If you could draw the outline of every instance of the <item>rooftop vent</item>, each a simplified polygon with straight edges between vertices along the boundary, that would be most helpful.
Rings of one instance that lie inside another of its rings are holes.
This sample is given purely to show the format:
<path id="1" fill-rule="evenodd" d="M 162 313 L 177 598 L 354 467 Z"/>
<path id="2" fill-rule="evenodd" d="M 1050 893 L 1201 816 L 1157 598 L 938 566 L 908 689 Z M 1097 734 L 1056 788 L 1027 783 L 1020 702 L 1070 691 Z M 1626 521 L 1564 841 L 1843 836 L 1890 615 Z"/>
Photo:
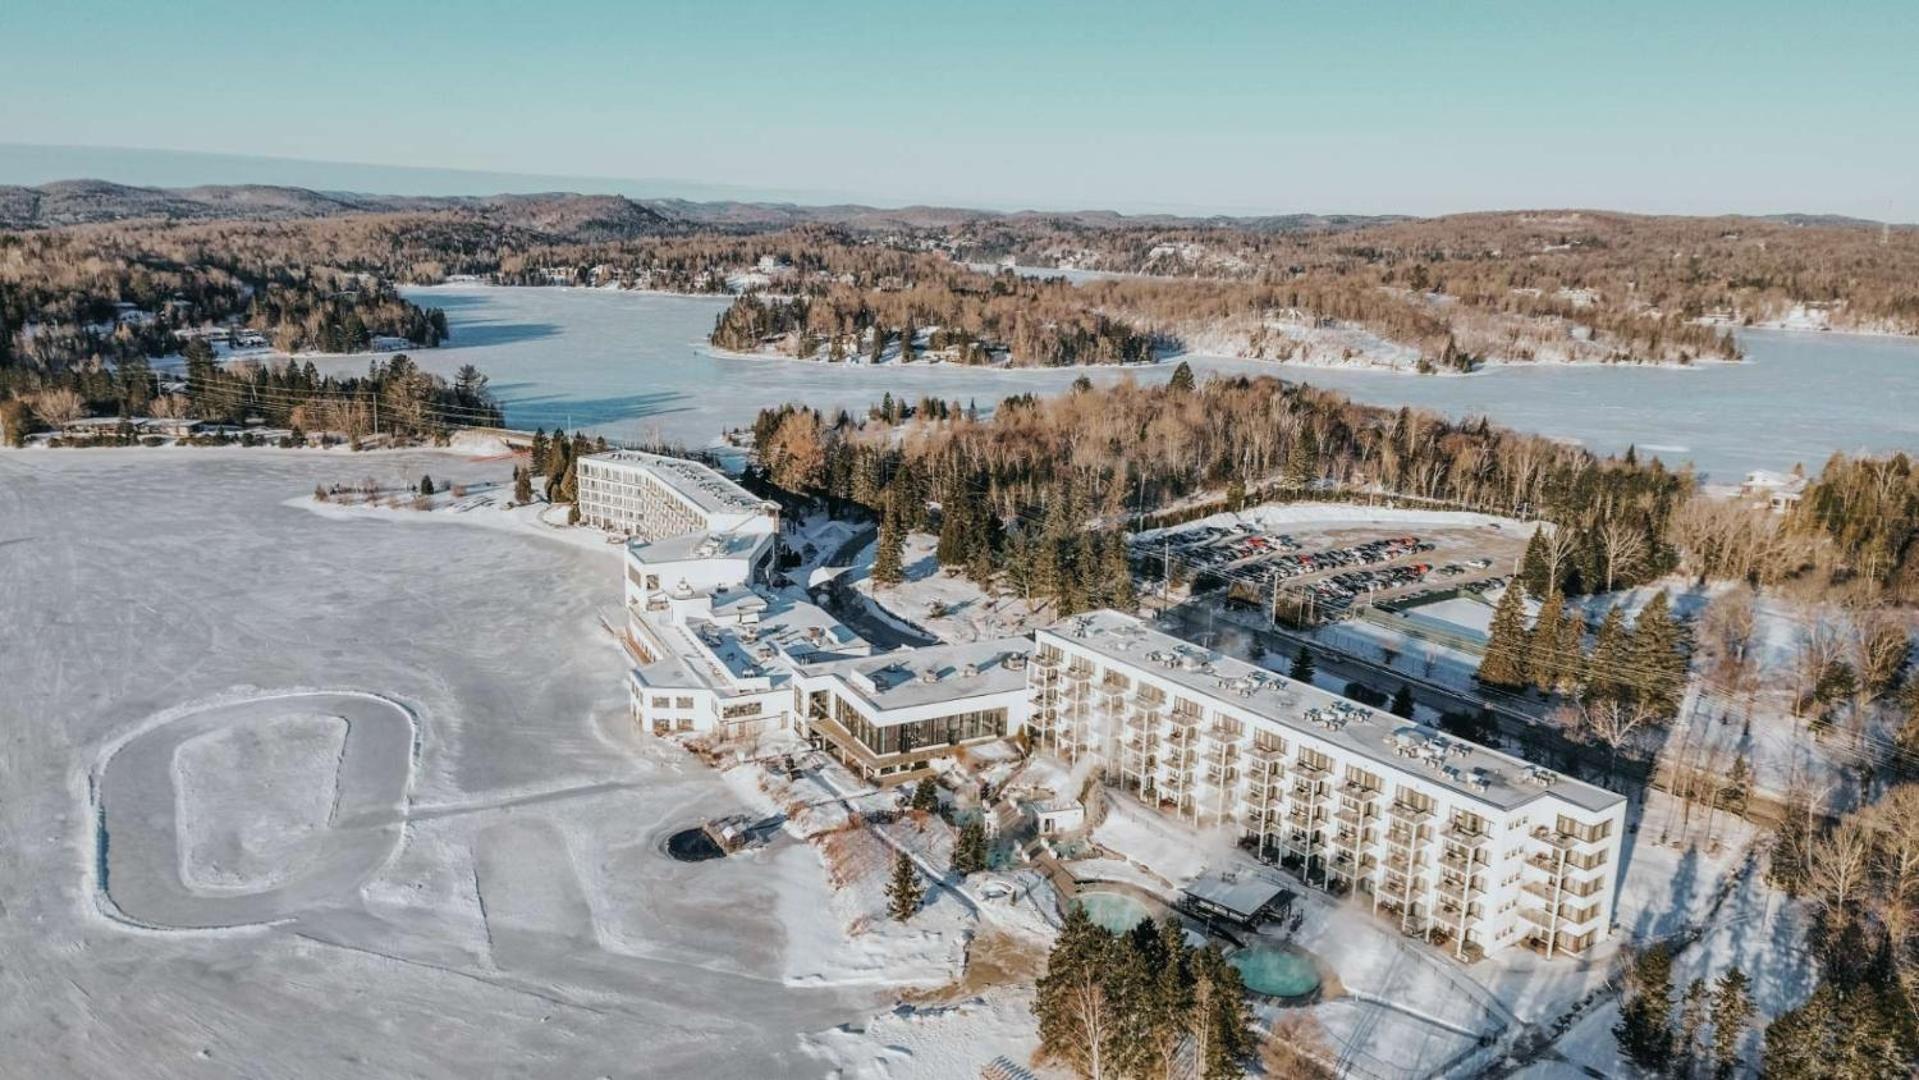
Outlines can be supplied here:
<path id="1" fill-rule="evenodd" d="M 1018 671 L 1023 670 L 1027 663 L 1027 653 L 1016 651 L 1005 655 L 1004 660 L 1005 665 L 1009 670 Z"/>
<path id="2" fill-rule="evenodd" d="M 977 677 L 980 673 L 978 665 L 972 662 L 968 662 L 964 666 L 962 670 L 963 677 L 970 678 Z"/>
<path id="3" fill-rule="evenodd" d="M 940 677 L 938 672 L 935 668 L 928 667 L 920 671 L 918 675 L 919 681 L 923 684 L 934 684 L 938 682 Z"/>

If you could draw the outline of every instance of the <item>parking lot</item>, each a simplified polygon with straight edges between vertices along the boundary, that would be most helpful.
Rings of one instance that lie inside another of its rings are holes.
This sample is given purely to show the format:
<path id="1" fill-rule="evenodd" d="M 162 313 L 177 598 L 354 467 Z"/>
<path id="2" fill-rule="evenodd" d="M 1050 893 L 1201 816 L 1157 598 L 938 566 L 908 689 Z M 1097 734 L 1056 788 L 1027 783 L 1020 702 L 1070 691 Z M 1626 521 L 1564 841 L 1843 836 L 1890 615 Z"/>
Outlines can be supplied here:
<path id="1" fill-rule="evenodd" d="M 1479 593 L 1505 583 L 1530 534 L 1526 526 L 1455 514 L 1431 514 L 1428 521 L 1343 522 L 1332 520 L 1285 521 L 1287 507 L 1272 507 L 1237 515 L 1219 515 L 1183 526 L 1142 534 L 1132 540 L 1132 553 L 1143 578 L 1156 585 L 1169 569 L 1175 585 L 1186 584 L 1194 595 L 1219 592 L 1229 601 L 1265 607 L 1277 596 L 1310 610 L 1313 619 L 1337 618 L 1374 602 L 1405 599 L 1443 589 Z"/>

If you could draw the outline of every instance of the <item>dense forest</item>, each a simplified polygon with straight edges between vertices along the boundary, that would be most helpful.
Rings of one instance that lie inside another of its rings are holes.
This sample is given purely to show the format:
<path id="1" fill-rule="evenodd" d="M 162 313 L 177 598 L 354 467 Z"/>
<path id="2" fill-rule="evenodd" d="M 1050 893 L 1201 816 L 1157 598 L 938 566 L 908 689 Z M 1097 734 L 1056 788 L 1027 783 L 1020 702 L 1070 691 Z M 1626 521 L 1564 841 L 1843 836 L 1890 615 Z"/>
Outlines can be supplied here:
<path id="1" fill-rule="evenodd" d="M 1017 227 L 985 219 L 953 230 L 953 248 L 966 259 L 1012 259 L 1035 266 L 1068 265 L 1124 272 L 1258 281 L 1347 280 L 1426 291 L 1455 298 L 1463 307 L 1579 320 L 1591 313 L 1635 314 L 1658 321 L 1716 316 L 1743 325 L 1781 318 L 1797 305 L 1828 307 L 1834 327 L 1919 334 L 1919 227 L 1884 228 L 1869 222 L 1788 218 L 1645 216 L 1591 211 L 1479 213 L 1370 223 L 1351 229 L 1262 230 L 1231 222 L 1187 226 L 1021 222 Z"/>
<path id="2" fill-rule="evenodd" d="M 1361 406 L 1335 393 L 1273 379 L 1217 378 L 1198 383 L 1183 369 L 1166 386 L 1089 386 L 1052 399 L 1012 398 L 984 421 L 957 407 L 922 404 L 897 426 L 889 416 L 853 417 L 790 406 L 762 411 L 754 431 L 769 481 L 790 492 L 851 502 L 918 529 L 939 509 L 942 561 L 979 577 L 1003 571 L 1019 592 L 1059 598 L 1069 608 L 1114 601 L 1100 590 L 1120 588 L 1125 555 L 1117 533 L 1143 514 L 1210 492 L 1234 489 L 1254 494 L 1319 487 L 1381 490 L 1509 514 L 1540 515 L 1562 522 L 1561 590 L 1578 591 L 1633 584 L 1669 571 L 1678 560 L 1670 539 L 1670 519 L 1695 488 L 1691 476 L 1637 458 L 1599 459 L 1580 449 L 1477 422 L 1455 423 L 1422 411 Z M 1631 549 L 1632 558 L 1605 559 L 1606 536 Z"/>

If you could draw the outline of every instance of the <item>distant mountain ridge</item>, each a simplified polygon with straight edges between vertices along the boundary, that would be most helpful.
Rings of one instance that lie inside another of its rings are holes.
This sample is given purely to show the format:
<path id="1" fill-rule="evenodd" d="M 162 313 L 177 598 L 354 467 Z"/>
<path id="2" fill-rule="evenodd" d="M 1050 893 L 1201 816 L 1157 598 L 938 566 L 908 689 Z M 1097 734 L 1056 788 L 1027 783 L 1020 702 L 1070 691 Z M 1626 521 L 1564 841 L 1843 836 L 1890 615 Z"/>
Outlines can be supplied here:
<path id="1" fill-rule="evenodd" d="M 297 220 L 361 213 L 468 211 L 543 233 L 579 239 L 612 239 L 682 226 L 753 230 L 820 224 L 869 231 L 940 228 L 976 222 L 1040 223 L 1079 228 L 1224 226 L 1267 232 L 1353 228 L 1404 220 L 1406 216 L 1293 214 L 1258 217 L 1188 217 L 1164 214 L 1127 215 L 1112 211 L 1003 211 L 927 206 L 882 208 L 857 204 L 805 205 L 784 202 L 698 201 L 672 198 L 646 199 L 561 192 L 480 196 L 408 196 L 329 191 L 274 185 L 209 185 L 181 188 L 141 187 L 87 178 L 31 186 L 0 186 L 0 228 L 46 228 L 139 219 L 183 221 L 232 220 Z"/>

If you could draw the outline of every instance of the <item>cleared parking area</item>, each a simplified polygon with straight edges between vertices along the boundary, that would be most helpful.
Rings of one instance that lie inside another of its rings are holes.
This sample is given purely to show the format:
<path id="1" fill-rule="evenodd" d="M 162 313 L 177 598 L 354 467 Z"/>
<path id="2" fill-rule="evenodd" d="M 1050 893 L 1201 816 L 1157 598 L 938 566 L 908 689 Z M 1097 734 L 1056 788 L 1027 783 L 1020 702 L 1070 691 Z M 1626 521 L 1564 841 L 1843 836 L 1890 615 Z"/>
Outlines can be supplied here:
<path id="1" fill-rule="evenodd" d="M 1218 594 L 1224 601 L 1258 607 L 1287 606 L 1313 622 L 1342 617 L 1383 601 L 1402 601 L 1441 591 L 1478 594 L 1499 587 L 1509 578 L 1531 534 L 1532 525 L 1473 514 L 1404 512 L 1381 515 L 1378 508 L 1352 507 L 1352 517 L 1374 520 L 1341 520 L 1338 505 L 1312 504 L 1306 507 L 1268 506 L 1135 535 L 1130 542 L 1135 566 L 1144 582 L 1156 587 L 1167 578 L 1193 595 Z"/>

